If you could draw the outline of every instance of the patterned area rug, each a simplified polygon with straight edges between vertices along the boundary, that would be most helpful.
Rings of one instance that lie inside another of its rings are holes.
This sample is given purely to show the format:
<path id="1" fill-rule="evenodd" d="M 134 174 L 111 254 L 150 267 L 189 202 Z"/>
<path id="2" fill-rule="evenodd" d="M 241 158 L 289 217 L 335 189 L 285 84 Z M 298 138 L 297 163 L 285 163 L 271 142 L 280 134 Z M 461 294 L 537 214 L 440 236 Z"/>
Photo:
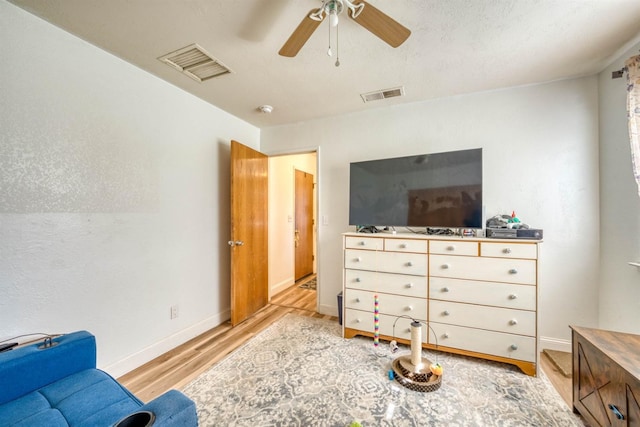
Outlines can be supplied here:
<path id="1" fill-rule="evenodd" d="M 388 371 L 393 358 L 410 350 L 404 346 L 399 353 L 391 354 L 383 343 L 376 349 L 370 339 L 356 337 L 350 340 L 342 339 L 340 326 L 334 321 L 288 315 L 272 325 L 185 387 L 184 392 L 196 402 L 200 426 L 349 426 L 352 421 L 358 421 L 365 426 L 582 426 L 581 421 L 570 410 L 543 374 L 536 378 L 525 375 L 510 365 L 441 353 L 423 351 L 423 356 L 444 366 L 442 387 L 431 393 L 414 392 L 388 379 Z"/>

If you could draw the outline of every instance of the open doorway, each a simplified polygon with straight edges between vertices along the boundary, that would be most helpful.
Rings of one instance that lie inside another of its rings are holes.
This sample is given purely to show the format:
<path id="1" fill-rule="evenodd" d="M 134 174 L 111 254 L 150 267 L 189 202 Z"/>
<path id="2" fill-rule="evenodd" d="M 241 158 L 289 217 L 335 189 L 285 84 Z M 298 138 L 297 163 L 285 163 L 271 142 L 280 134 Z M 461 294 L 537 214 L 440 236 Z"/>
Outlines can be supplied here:
<path id="1" fill-rule="evenodd" d="M 317 310 L 317 224 L 316 216 L 317 208 L 317 152 L 309 152 L 274 156 L 269 156 L 269 251 L 269 265 L 268 269 L 269 283 L 269 295 L 271 302 L 280 305 L 289 305 L 297 308 L 301 304 L 307 309 Z M 313 290 L 308 286 L 315 284 Z"/>

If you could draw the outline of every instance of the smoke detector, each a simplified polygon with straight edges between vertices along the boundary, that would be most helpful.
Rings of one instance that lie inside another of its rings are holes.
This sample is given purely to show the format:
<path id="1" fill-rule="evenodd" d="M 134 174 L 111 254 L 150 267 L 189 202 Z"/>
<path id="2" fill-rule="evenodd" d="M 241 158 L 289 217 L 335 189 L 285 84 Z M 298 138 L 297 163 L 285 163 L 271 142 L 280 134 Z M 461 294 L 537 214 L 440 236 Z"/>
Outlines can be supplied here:
<path id="1" fill-rule="evenodd" d="M 270 114 L 273 110 L 273 106 L 269 105 L 263 105 L 257 108 L 263 113 L 266 114 Z"/>

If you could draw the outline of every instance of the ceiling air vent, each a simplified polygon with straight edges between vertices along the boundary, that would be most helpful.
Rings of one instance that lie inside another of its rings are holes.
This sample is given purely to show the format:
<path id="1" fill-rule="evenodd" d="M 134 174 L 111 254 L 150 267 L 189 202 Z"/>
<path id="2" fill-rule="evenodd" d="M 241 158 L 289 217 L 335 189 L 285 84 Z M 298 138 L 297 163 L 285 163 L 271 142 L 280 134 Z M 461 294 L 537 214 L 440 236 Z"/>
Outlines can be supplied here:
<path id="1" fill-rule="evenodd" d="M 371 92 L 365 94 L 361 94 L 362 99 L 365 103 L 373 101 L 395 97 L 404 96 L 404 87 L 402 86 L 400 87 L 382 90 Z"/>
<path id="2" fill-rule="evenodd" d="M 160 61 L 164 62 L 197 81 L 202 82 L 206 80 L 232 72 L 227 67 L 218 60 L 214 58 L 197 44 L 193 44 L 158 58 Z"/>

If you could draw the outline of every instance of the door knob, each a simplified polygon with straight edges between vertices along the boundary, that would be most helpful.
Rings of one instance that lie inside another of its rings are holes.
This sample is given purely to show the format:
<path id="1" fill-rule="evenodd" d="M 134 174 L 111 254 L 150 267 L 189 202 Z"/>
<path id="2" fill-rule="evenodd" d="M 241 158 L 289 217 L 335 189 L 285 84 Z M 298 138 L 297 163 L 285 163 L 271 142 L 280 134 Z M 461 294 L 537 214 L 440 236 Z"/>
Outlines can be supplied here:
<path id="1" fill-rule="evenodd" d="M 243 241 L 235 241 L 235 245 L 237 246 L 241 246 L 245 244 L 244 243 Z"/>
<path id="2" fill-rule="evenodd" d="M 234 246 L 234 241 L 230 240 L 229 242 L 228 240 L 228 245 L 230 246 Z"/>

